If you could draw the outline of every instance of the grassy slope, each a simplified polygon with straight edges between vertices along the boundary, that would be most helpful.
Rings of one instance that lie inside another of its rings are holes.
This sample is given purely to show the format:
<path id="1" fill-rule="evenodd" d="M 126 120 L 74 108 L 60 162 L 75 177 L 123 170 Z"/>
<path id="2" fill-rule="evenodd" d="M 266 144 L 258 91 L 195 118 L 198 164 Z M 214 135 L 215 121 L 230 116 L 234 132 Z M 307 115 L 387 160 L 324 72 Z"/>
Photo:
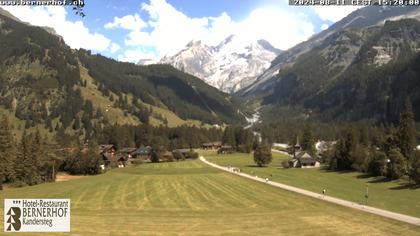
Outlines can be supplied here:
<path id="1" fill-rule="evenodd" d="M 87 84 L 86 88 L 79 86 L 81 90 L 83 98 L 86 99 L 91 100 L 95 108 L 100 108 L 105 114 L 112 124 L 116 122 L 116 121 L 121 124 L 131 124 L 135 125 L 140 123 L 137 117 L 130 114 L 128 116 L 124 116 L 124 113 L 121 109 L 113 107 L 113 102 L 110 101 L 108 97 L 104 97 L 98 89 L 94 82 L 93 78 L 89 75 L 87 69 L 81 66 L 81 76 L 82 80 L 86 80 Z M 194 120 L 184 120 L 179 117 L 173 112 L 167 109 L 143 103 L 147 108 L 152 108 L 154 114 L 158 114 L 164 117 L 168 120 L 168 127 L 174 127 L 182 125 L 194 125 L 201 126 L 201 122 Z M 156 126 L 163 125 L 163 122 L 157 119 L 152 116 L 150 119 L 150 123 Z M 133 96 L 129 95 L 128 96 L 129 105 L 131 102 Z M 116 100 L 119 97 L 111 92 Z M 108 109 L 108 112 L 105 111 Z"/>
<path id="2" fill-rule="evenodd" d="M 320 193 L 322 189 L 326 189 L 328 195 L 348 200 L 359 203 L 364 203 L 365 187 L 368 183 L 369 191 L 369 200 L 368 204 L 372 206 L 385 209 L 410 215 L 420 217 L 420 188 L 416 189 L 405 188 L 405 182 L 400 181 L 383 182 L 381 178 L 373 177 L 367 177 L 360 173 L 354 172 L 331 172 L 320 169 L 281 169 L 281 161 L 290 158 L 280 154 L 273 154 L 273 161 L 267 168 L 254 167 L 253 156 L 249 154 L 216 155 L 213 153 L 207 153 L 208 160 L 225 166 L 230 165 L 240 167 L 244 172 L 254 174 L 263 177 L 268 177 L 278 182 Z"/>
<path id="3" fill-rule="evenodd" d="M 116 121 L 120 124 L 130 124 L 135 125 L 141 123 L 137 118 L 130 114 L 124 117 L 124 113 L 121 109 L 113 107 L 113 102 L 110 101 L 109 98 L 103 96 L 96 86 L 92 77 L 88 73 L 87 69 L 81 66 L 80 72 L 81 78 L 87 82 L 87 87 L 80 87 L 82 96 L 84 99 L 91 100 L 93 105 L 97 110 L 99 107 L 113 125 Z M 118 97 L 113 93 L 114 98 L 117 99 Z"/>
<path id="4" fill-rule="evenodd" d="M 167 109 L 161 108 L 162 107 L 153 106 L 149 104 L 143 103 L 146 107 L 151 108 L 152 108 L 153 112 L 153 114 L 158 114 L 164 117 L 168 120 L 168 126 L 171 127 L 175 127 L 183 125 L 191 125 L 202 126 L 201 122 L 197 120 L 184 120 L 176 115 L 175 113 Z M 150 124 L 158 126 L 164 124 L 159 120 L 152 116 L 151 118 L 150 116 Z M 208 127 L 208 125 L 205 126 Z"/>
<path id="5" fill-rule="evenodd" d="M 420 228 L 373 215 L 327 203 L 231 175 L 206 166 L 197 160 L 177 163 L 145 164 L 139 167 L 114 170 L 103 175 L 64 182 L 46 184 L 18 189 L 8 189 L 2 192 L 2 196 L 9 198 L 38 198 L 71 198 L 71 210 L 72 234 L 83 235 L 170 235 L 178 234 L 185 235 L 320 235 L 420 235 Z M 3 201 L 1 199 L 0 208 L 3 212 Z M 4 213 L 0 212 L 1 221 Z"/>

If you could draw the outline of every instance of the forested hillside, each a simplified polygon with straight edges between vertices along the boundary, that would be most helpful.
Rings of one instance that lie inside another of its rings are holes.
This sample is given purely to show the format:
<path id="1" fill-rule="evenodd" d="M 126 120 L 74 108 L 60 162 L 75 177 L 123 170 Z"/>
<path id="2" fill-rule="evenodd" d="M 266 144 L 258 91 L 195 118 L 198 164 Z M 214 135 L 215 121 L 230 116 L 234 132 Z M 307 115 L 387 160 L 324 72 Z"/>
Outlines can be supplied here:
<path id="1" fill-rule="evenodd" d="M 214 88 L 207 85 L 202 81 L 197 78 L 179 71 L 172 67 L 167 65 L 161 65 L 139 66 L 134 64 L 118 62 L 108 58 L 97 55 L 92 55 L 86 51 L 82 50 L 78 52 L 78 57 L 83 65 L 89 70 L 89 74 L 101 85 L 100 89 L 106 96 L 111 91 L 117 94 L 123 93 L 132 95 L 134 99 L 139 99 L 145 103 L 160 107 L 166 107 L 177 114 L 182 118 L 187 119 L 194 119 L 203 121 L 207 123 L 230 122 L 238 117 L 238 111 L 235 109 L 230 97 Z"/>
<path id="2" fill-rule="evenodd" d="M 127 63 L 122 63 L 82 50 L 71 50 L 59 36 L 54 35 L 39 27 L 34 27 L 17 21 L 4 14 L 0 14 L 0 93 L 0 111 L 9 116 L 14 129 L 22 131 L 32 127 L 48 131 L 52 134 L 76 134 L 89 137 L 95 127 L 113 123 L 135 125 L 149 123 L 155 125 L 168 125 L 172 126 L 186 124 L 223 124 L 245 120 L 239 115 L 237 106 L 228 95 L 209 86 L 197 78 L 181 72 L 169 66 L 139 66 Z"/>

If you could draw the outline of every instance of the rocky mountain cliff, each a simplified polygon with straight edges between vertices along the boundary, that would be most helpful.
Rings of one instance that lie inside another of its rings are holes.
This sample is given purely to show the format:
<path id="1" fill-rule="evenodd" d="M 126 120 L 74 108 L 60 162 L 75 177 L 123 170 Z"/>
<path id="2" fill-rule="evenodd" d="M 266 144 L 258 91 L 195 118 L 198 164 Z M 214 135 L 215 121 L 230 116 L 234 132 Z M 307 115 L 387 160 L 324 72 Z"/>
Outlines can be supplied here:
<path id="1" fill-rule="evenodd" d="M 402 19 L 398 17 L 381 24 L 365 28 L 349 28 L 329 34 L 326 38 L 311 49 L 299 55 L 288 64 L 283 64 L 277 75 L 272 78 L 273 87 L 262 96 L 262 103 L 265 107 L 264 113 L 266 119 L 272 119 L 284 116 L 291 118 L 315 119 L 327 121 L 334 120 L 349 121 L 370 119 L 385 122 L 395 122 L 406 98 L 411 100 L 418 120 L 420 117 L 420 70 L 420 22 L 415 19 Z"/>
<path id="2" fill-rule="evenodd" d="M 301 56 L 320 46 L 329 42 L 334 42 L 334 37 L 338 37 L 336 34 L 348 29 L 354 29 L 359 30 L 364 29 L 368 29 L 374 26 L 383 26 L 386 21 L 411 18 L 416 19 L 420 19 L 420 10 L 416 7 L 378 7 L 374 6 L 358 9 L 340 21 L 334 24 L 326 30 L 321 32 L 307 40 L 280 54 L 271 64 L 270 68 L 260 75 L 253 84 L 242 89 L 236 93 L 240 96 L 248 98 L 257 98 L 269 94 L 273 91 L 274 85 L 279 78 L 278 74 L 283 70 L 292 66 L 298 61 Z M 354 51 L 362 45 L 356 45 L 356 49 L 353 45 L 349 53 L 353 52 L 353 57 L 349 54 L 343 56 L 342 60 L 346 58 L 345 64 L 349 64 L 353 59 L 355 55 Z M 337 38 L 339 42 L 344 42 L 342 38 Z M 339 54 L 342 52 L 338 51 L 334 54 Z M 360 37 L 365 38 L 361 34 Z"/>
<path id="3" fill-rule="evenodd" d="M 251 43 L 243 41 L 240 37 L 232 35 L 224 40 L 216 46 L 209 46 L 199 41 L 192 41 L 182 50 L 174 56 L 165 57 L 159 62 L 165 64 L 169 64 L 183 71 L 196 76 L 202 79 L 207 83 L 225 92 L 231 93 L 249 85 L 254 82 L 257 77 L 270 67 L 271 61 L 282 51 L 275 48 L 268 42 L 264 40 L 260 40 Z"/>

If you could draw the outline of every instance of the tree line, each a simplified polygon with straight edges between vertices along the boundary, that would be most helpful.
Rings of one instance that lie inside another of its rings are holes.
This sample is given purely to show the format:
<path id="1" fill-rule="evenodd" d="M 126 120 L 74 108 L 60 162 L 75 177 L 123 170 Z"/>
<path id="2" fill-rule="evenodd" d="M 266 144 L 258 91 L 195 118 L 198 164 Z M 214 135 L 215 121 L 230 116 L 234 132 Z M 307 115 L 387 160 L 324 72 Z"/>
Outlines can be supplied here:
<path id="1" fill-rule="evenodd" d="M 19 142 L 16 141 L 11 130 L 9 121 L 6 116 L 1 117 L 0 130 L 0 189 L 2 189 L 4 183 L 12 183 L 17 186 L 32 185 L 41 183 L 54 181 L 59 164 L 59 162 L 53 154 L 47 151 L 47 146 L 39 131 L 32 133 L 28 133 L 24 132 Z"/>
<path id="2" fill-rule="evenodd" d="M 253 133 L 250 129 L 245 129 L 243 128 L 245 127 L 232 125 L 233 126 L 227 126 L 225 129 L 221 140 L 223 144 L 226 144 L 231 146 L 233 151 L 248 153 L 249 153 L 256 148 L 257 140 Z"/>
<path id="3" fill-rule="evenodd" d="M 102 170 L 101 169 L 101 165 L 104 164 L 102 159 L 98 152 L 98 147 L 94 141 L 87 148 L 81 147 L 77 148 L 77 151 L 73 153 L 72 152 L 64 154 L 64 159 L 61 163 L 60 168 L 61 171 L 64 171 L 72 175 L 93 175 L 100 174 Z"/>
<path id="4" fill-rule="evenodd" d="M 350 126 L 342 133 L 333 149 L 326 154 L 326 160 L 330 169 L 335 170 L 355 170 L 377 176 L 383 176 L 392 179 L 398 179 L 404 176 L 408 176 L 413 183 L 420 184 L 420 151 L 416 150 L 416 129 L 411 102 L 407 100 L 401 113 L 397 127 L 390 127 L 383 130 L 383 132 L 378 132 L 371 136 L 364 130 L 359 129 L 355 126 Z"/>

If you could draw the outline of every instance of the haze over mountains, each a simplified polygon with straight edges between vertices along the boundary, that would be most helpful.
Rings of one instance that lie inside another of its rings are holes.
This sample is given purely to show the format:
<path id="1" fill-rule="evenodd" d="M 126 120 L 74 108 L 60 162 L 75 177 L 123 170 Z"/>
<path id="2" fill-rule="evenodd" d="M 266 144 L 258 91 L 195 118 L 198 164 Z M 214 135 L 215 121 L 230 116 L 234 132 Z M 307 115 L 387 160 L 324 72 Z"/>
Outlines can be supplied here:
<path id="1" fill-rule="evenodd" d="M 202 79 L 207 83 L 225 92 L 232 93 L 253 83 L 257 77 L 265 71 L 270 65 L 272 60 L 281 53 L 281 50 L 275 48 L 268 42 L 264 40 L 260 40 L 253 42 L 248 42 L 237 36 L 231 35 L 216 46 L 210 46 L 206 45 L 200 41 L 191 41 L 185 48 L 175 55 L 163 58 L 159 63 L 172 65 L 178 69 L 196 76 Z"/>

